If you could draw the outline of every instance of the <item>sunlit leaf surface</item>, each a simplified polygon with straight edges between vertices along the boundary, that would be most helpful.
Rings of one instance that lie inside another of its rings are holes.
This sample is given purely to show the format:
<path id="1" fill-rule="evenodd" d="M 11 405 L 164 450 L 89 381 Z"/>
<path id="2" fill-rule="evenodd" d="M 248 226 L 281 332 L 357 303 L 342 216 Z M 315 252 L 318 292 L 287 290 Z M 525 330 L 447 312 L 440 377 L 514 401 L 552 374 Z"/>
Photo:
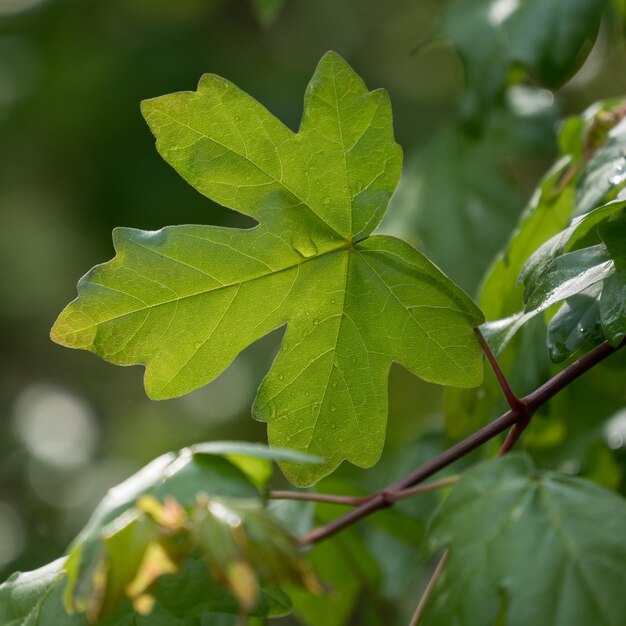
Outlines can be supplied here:
<path id="1" fill-rule="evenodd" d="M 153 233 L 121 228 L 113 233 L 117 256 L 110 262 L 92 269 L 79 283 L 79 298 L 67 307 L 54 326 L 51 337 L 67 346 L 88 349 L 115 363 L 146 365 L 145 389 L 153 399 L 182 395 L 216 378 L 248 344 L 288 322 L 280 353 L 259 390 L 253 411 L 256 418 L 269 423 L 269 442 L 325 458 L 323 465 L 281 464 L 286 474 L 296 485 L 311 485 L 346 459 L 364 468 L 374 464 L 381 453 L 386 426 L 388 369 L 396 361 L 426 380 L 446 385 L 473 386 L 481 381 L 481 355 L 471 328 L 483 320 L 472 301 L 423 256 L 403 241 L 387 236 L 369 236 L 382 218 L 401 171 L 401 152 L 393 138 L 390 104 L 385 91 L 370 91 L 338 54 L 328 53 L 321 61 L 307 89 L 302 124 L 295 135 L 261 105 L 227 81 L 211 74 L 202 78 L 197 92 L 176 94 L 144 102 L 143 109 L 162 156 L 201 193 L 226 206 L 256 218 L 260 225 L 250 230 L 200 226 L 172 226 Z"/>

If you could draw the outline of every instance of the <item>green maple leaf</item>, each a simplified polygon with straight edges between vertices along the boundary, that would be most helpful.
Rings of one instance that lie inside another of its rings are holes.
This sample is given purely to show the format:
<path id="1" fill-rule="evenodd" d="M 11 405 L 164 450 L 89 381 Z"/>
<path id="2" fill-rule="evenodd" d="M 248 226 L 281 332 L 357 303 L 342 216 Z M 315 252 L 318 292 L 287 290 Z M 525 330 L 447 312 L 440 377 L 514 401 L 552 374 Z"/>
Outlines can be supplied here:
<path id="1" fill-rule="evenodd" d="M 454 487 L 433 520 L 429 532 L 429 542 L 433 548 L 449 547 L 450 558 L 429 602 L 421 623 L 425 626 L 474 626 L 505 624 L 509 626 L 621 626 L 626 614 L 626 598 L 623 588 L 623 570 L 626 557 L 626 501 L 619 495 L 580 478 L 551 472 L 538 472 L 527 455 L 516 454 L 488 461 L 469 470 Z"/>
<path id="2" fill-rule="evenodd" d="M 114 363 L 146 365 L 145 388 L 154 400 L 178 396 L 207 383 L 219 375 L 246 346 L 275 329 L 288 324 L 280 352 L 260 388 L 253 410 L 256 418 L 269 423 L 269 442 L 324 457 L 326 462 L 316 466 L 294 463 L 281 464 L 289 479 L 297 485 L 311 485 L 346 459 L 364 468 L 375 464 L 382 450 L 387 412 L 387 378 L 391 362 L 398 362 L 423 379 L 444 385 L 476 386 L 482 377 L 481 351 L 471 329 L 484 319 L 473 302 L 428 260 L 403 241 L 387 236 L 369 236 L 382 218 L 401 171 L 401 148 L 394 142 L 389 98 L 383 90 L 368 92 L 362 80 L 336 53 L 328 53 L 321 61 L 307 89 L 300 132 L 293 133 L 252 98 L 221 77 L 204 75 L 196 92 L 174 94 L 143 102 L 143 113 L 157 139 L 157 147 L 163 158 L 200 192 L 218 203 L 256 218 L 260 225 L 249 230 L 204 226 L 174 226 L 153 233 L 124 228 L 114 230 L 115 259 L 90 271 L 79 283 L 79 297 L 62 312 L 52 331 L 52 338 L 63 345 L 87 349 Z"/>

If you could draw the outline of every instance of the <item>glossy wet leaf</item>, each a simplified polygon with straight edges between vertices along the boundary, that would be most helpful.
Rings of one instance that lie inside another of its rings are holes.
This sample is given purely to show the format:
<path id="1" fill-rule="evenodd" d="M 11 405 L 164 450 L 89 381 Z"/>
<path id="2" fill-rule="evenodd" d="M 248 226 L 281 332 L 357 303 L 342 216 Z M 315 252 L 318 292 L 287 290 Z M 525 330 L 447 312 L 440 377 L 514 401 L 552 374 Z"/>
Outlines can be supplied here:
<path id="1" fill-rule="evenodd" d="M 540 276 L 537 283 L 530 293 L 527 303 L 527 309 L 539 312 L 548 308 L 554 303 L 579 293 L 602 281 L 614 272 L 614 263 L 605 245 L 600 244 L 595 246 L 574 251 L 557 257 Z"/>
<path id="2" fill-rule="evenodd" d="M 626 501 L 620 496 L 581 479 L 550 472 L 538 472 L 526 455 L 514 455 L 484 463 L 468 471 L 456 485 L 434 520 L 430 532 L 431 547 L 450 546 L 450 556 L 444 575 L 437 584 L 423 620 L 424 626 L 478 626 L 494 624 L 502 610 L 506 626 L 589 626 L 620 626 L 626 613 L 626 597 L 623 592 L 623 565 L 626 560 Z"/>
<path id="3" fill-rule="evenodd" d="M 587 214 L 598 206 L 611 199 L 626 185 L 626 156 L 624 156 L 624 147 L 626 143 L 626 121 L 622 121 L 609 130 L 606 140 L 599 150 L 594 152 L 583 172 L 577 186 L 576 208 L 574 212 L 574 217 Z M 617 114 L 623 116 L 625 112 L 623 100 L 618 104 L 612 107 Z"/>
<path id="4" fill-rule="evenodd" d="M 246 346 L 287 322 L 281 351 L 261 386 L 253 409 L 256 419 L 268 422 L 269 442 L 325 458 L 324 464 L 281 463 L 287 477 L 297 485 L 311 485 L 346 459 L 364 468 L 373 465 L 381 453 L 386 426 L 388 373 L 391 363 L 397 361 L 422 378 L 439 384 L 473 386 L 481 381 L 481 355 L 471 328 L 483 320 L 473 302 L 423 256 L 403 241 L 386 236 L 369 236 L 381 220 L 400 173 L 401 153 L 393 138 L 390 104 L 385 91 L 369 92 L 361 80 L 337 54 L 325 54 L 307 88 L 301 129 L 295 135 L 252 98 L 221 77 L 205 75 L 197 92 L 175 94 L 143 102 L 143 112 L 157 139 L 158 152 L 195 188 L 218 203 L 256 218 L 260 225 L 249 230 L 202 226 L 168 227 L 153 233 L 119 228 L 113 233 L 117 256 L 110 262 L 92 269 L 79 283 L 79 298 L 67 307 L 54 326 L 51 337 L 64 345 L 90 350 L 115 363 L 146 365 L 145 386 L 151 398 L 169 398 L 192 390 L 217 377 Z"/>
<path id="5" fill-rule="evenodd" d="M 596 284 L 590 288 L 572 297 L 565 302 L 551 320 L 548 326 L 548 347 L 552 361 L 557 363 L 562 361 L 575 352 L 584 344 L 597 345 L 604 340 L 600 318 L 600 309 L 598 297 L 603 287 Z"/>
<path id="6" fill-rule="evenodd" d="M 489 319 L 482 329 L 496 353 L 500 353 L 515 335 L 528 321 L 554 304 L 583 291 L 594 284 L 611 280 L 604 310 L 607 322 L 603 324 L 606 338 L 613 343 L 618 343 L 621 314 L 620 299 L 614 295 L 621 289 L 613 275 L 615 271 L 613 256 L 607 249 L 599 233 L 604 224 L 611 225 L 623 212 L 625 204 L 622 193 L 626 178 L 626 162 L 622 156 L 626 143 L 626 127 L 623 102 L 614 100 L 596 104 L 581 116 L 570 118 L 561 133 L 560 140 L 563 157 L 545 178 L 522 218 L 518 229 L 485 280 L 480 299 Z M 562 353 L 557 359 L 566 358 L 569 354 Z"/>
<path id="7" fill-rule="evenodd" d="M 626 285 L 624 281 L 624 271 L 626 264 L 626 217 L 623 213 L 624 202 L 617 200 L 578 219 L 567 229 L 548 242 L 532 257 L 522 273 L 527 296 L 525 319 L 545 310 L 557 302 L 593 288 L 596 298 L 600 302 L 599 315 L 602 329 L 607 340 L 616 346 L 623 339 L 624 305 L 622 293 Z M 602 242 L 566 252 L 586 237 L 591 237 L 592 242 L 598 240 Z M 603 296 L 606 283 L 608 291 Z"/>
<path id="8" fill-rule="evenodd" d="M 622 139 L 622 132 L 615 128 L 622 116 L 622 103 L 618 101 L 608 101 L 595 104 L 579 116 L 572 116 L 566 120 L 559 134 L 560 158 L 542 179 L 521 217 L 517 227 L 485 277 L 480 291 L 480 304 L 489 320 L 507 317 L 520 311 L 524 305 L 523 295 L 524 291 L 518 277 L 531 257 L 543 249 L 547 241 L 562 241 L 562 234 L 579 222 L 571 217 L 578 215 L 581 220 L 583 215 L 604 204 L 603 200 L 609 191 L 616 188 L 609 180 L 619 166 L 620 160 L 615 161 L 613 141 Z M 581 191 L 586 189 L 589 180 L 595 180 L 596 186 L 605 189 L 597 204 L 583 213 L 578 212 L 580 198 L 587 199 L 583 205 L 589 207 L 589 193 Z M 612 205 L 588 218 L 583 234 L 614 210 Z M 595 164 L 610 161 L 613 169 L 604 172 L 603 179 L 596 174 Z"/>
<path id="9" fill-rule="evenodd" d="M 619 215 L 626 205 L 626 201 L 618 199 L 601 206 L 578 218 L 574 218 L 570 224 L 562 231 L 543 244 L 530 258 L 520 272 L 519 282 L 525 284 L 525 300 L 528 308 L 528 303 L 537 284 L 547 273 L 557 260 L 573 250 L 577 243 L 588 236 L 592 236 L 600 224 Z"/>
<path id="10" fill-rule="evenodd" d="M 604 281 L 600 302 L 601 322 L 605 335 L 612 345 L 618 345 L 626 335 L 626 270 L 622 269 L 618 269 L 615 273 Z"/>
<path id="11" fill-rule="evenodd" d="M 602 327 L 607 338 L 611 344 L 618 345 L 626 335 L 626 214 L 617 219 L 603 222 L 599 227 L 599 233 L 615 265 L 615 272 L 604 281 L 602 294 L 600 298 L 600 308 Z"/>

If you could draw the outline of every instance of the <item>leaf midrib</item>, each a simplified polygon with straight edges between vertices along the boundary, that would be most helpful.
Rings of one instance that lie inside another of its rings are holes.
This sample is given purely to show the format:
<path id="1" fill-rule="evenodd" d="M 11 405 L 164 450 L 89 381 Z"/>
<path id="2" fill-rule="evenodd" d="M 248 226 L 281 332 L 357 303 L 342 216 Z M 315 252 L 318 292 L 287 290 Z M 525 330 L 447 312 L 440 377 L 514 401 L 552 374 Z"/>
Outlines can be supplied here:
<path id="1" fill-rule="evenodd" d="M 73 330 L 71 334 L 79 333 L 96 327 L 100 325 L 132 315 L 139 312 L 150 310 L 173 303 L 177 303 L 188 299 L 204 295 L 233 287 L 239 287 L 247 283 L 270 276 L 274 276 L 301 266 L 309 262 L 314 261 L 328 255 L 345 250 L 349 250 L 353 245 L 348 243 L 342 245 L 313 256 L 305 258 L 300 261 L 274 271 L 269 271 L 238 281 L 223 284 L 196 292 L 167 300 L 153 304 L 148 304 L 109 318 L 99 320 L 95 323 L 89 326 Z M 127 296 L 137 300 L 136 296 L 104 284 L 89 280 L 90 284 L 108 289 L 117 291 Z M 159 254 L 159 252 L 136 241 L 133 241 L 134 244 L 155 254 Z M 198 268 L 193 268 L 199 272 L 202 271 Z M 169 257 L 172 261 L 178 261 Z M 121 264 L 120 267 L 126 267 Z"/>
<path id="2" fill-rule="evenodd" d="M 587 575 L 587 573 L 582 565 L 580 554 L 576 548 L 570 537 L 567 529 L 562 520 L 550 489 L 542 482 L 538 483 L 538 491 L 544 505 L 544 508 L 560 539 L 565 552 L 569 557 L 572 564 L 579 574 L 579 578 L 582 582 L 593 602 L 600 611 L 603 621 L 610 626 L 613 624 L 607 611 L 605 606 L 601 603 L 596 594 L 597 593 Z"/>

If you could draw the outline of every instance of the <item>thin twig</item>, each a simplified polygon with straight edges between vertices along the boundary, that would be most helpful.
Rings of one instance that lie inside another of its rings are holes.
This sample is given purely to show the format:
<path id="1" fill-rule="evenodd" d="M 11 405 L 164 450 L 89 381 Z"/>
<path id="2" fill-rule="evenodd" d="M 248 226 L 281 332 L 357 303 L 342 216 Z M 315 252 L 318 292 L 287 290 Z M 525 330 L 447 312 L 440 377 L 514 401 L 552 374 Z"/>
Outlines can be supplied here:
<path id="1" fill-rule="evenodd" d="M 365 496 L 346 496 L 330 494 L 325 494 L 309 492 L 285 491 L 271 491 L 269 495 L 270 499 L 281 500 L 279 499 L 306 501 L 335 504 L 349 506 L 358 506 L 371 500 L 377 494 L 372 494 Z M 454 475 L 424 484 L 405 490 L 389 494 L 389 500 L 393 502 L 416 495 L 449 486 L 455 483 L 460 476 Z"/>
<path id="2" fill-rule="evenodd" d="M 433 592 L 437 582 L 442 574 L 449 557 L 449 549 L 446 549 L 443 553 L 425 589 L 422 595 L 419 603 L 413 616 L 409 626 L 418 626 L 418 625 L 425 610 L 427 603 Z"/>
<path id="3" fill-rule="evenodd" d="M 526 419 L 522 420 L 514 425 L 510 430 L 503 444 L 497 454 L 498 457 L 502 456 L 510 452 L 519 439 L 530 422 L 532 415 L 528 415 Z"/>
<path id="4" fill-rule="evenodd" d="M 496 377 L 505 398 L 510 408 L 514 410 L 523 407 L 523 402 L 512 390 L 504 373 L 484 336 L 477 326 L 474 330 L 483 351 Z"/>
<path id="5" fill-rule="evenodd" d="M 506 401 L 511 409 L 516 409 L 526 413 L 526 417 L 517 422 L 510 430 L 504 442 L 497 455 L 502 456 L 512 449 L 529 423 L 532 417 L 524 401 L 515 394 L 509 384 L 507 379 L 487 341 L 479 328 L 475 328 L 474 331 L 485 355 L 495 375 Z"/>
<path id="6" fill-rule="evenodd" d="M 285 491 L 271 491 L 269 495 L 269 499 L 280 500 L 295 500 L 335 504 L 349 506 L 357 506 L 371 499 L 372 495 L 364 496 L 347 496 L 309 492 Z"/>
<path id="7" fill-rule="evenodd" d="M 521 400 L 525 406 L 510 410 L 483 428 L 410 473 L 381 492 L 373 494 L 370 499 L 329 523 L 316 528 L 300 537 L 301 544 L 306 546 L 330 537 L 340 531 L 374 512 L 390 506 L 392 502 L 389 495 L 408 489 L 422 482 L 442 469 L 448 466 L 517 423 L 526 419 L 558 393 L 593 367 L 626 345 L 626 338 L 616 348 L 606 342 L 595 348 L 560 372 L 544 384 Z"/>
<path id="8" fill-rule="evenodd" d="M 396 492 L 393 492 L 388 495 L 388 499 L 393 502 L 423 493 L 438 489 L 447 487 L 452 485 L 458 481 L 461 475 L 453 475 L 431 482 L 422 484 Z"/>

